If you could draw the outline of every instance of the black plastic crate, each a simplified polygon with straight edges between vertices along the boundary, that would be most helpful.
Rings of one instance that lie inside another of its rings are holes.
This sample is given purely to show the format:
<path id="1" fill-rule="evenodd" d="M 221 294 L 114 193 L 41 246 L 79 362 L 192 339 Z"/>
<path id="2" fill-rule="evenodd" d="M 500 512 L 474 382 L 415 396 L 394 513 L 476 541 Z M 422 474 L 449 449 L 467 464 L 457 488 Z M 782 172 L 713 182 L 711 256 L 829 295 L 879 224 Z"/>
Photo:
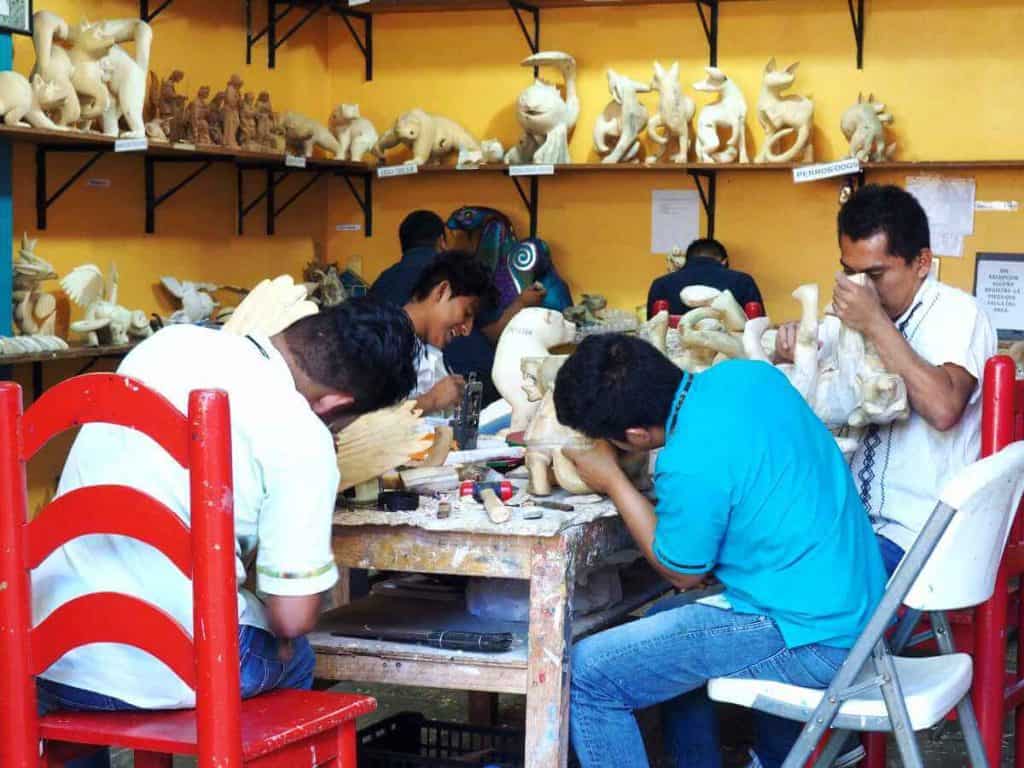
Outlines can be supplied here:
<path id="1" fill-rule="evenodd" d="M 402 712 L 359 731 L 359 768 L 466 768 L 470 766 L 495 766 L 499 768 L 522 768 L 524 761 L 524 733 L 519 729 L 480 727 L 451 722 L 429 720 L 419 713 Z"/>

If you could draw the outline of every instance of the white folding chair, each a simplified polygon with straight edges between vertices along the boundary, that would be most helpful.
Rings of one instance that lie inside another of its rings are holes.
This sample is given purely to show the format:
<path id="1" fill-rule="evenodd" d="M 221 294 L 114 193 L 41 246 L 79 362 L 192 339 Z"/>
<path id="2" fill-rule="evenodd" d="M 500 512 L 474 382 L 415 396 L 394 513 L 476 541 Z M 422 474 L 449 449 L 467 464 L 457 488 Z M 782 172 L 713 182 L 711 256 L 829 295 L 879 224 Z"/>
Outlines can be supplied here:
<path id="1" fill-rule="evenodd" d="M 972 767 L 988 766 L 970 697 L 972 658 L 956 651 L 945 612 L 979 605 L 993 594 L 996 574 L 1024 485 L 1024 442 L 1018 442 L 961 470 L 946 485 L 926 525 L 889 582 L 880 603 L 827 691 L 756 679 L 716 678 L 708 683 L 709 698 L 807 723 L 782 768 L 803 768 L 829 727 L 837 730 L 815 762 L 816 767 L 830 766 L 844 744 L 840 731 L 877 731 L 894 733 L 905 766 L 916 768 L 924 765 L 914 732 L 930 728 L 956 708 Z M 940 655 L 921 658 L 892 657 L 885 638 L 901 604 L 930 614 Z"/>

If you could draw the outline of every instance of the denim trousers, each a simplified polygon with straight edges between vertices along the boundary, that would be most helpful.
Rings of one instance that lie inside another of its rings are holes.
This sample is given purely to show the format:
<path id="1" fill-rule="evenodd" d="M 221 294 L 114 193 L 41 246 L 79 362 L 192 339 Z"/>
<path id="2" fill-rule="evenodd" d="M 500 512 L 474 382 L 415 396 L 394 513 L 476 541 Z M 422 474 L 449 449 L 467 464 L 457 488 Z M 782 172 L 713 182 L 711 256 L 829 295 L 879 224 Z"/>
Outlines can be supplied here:
<path id="1" fill-rule="evenodd" d="M 305 637 L 292 640 L 292 656 L 287 662 L 279 659 L 279 641 L 270 633 L 252 626 L 240 626 L 239 631 L 240 684 L 242 698 L 246 699 L 273 689 L 308 689 L 312 688 L 315 654 Z M 83 711 L 131 711 L 139 708 L 115 698 L 39 678 L 37 688 L 40 714 L 58 710 Z M 69 762 L 66 768 L 110 768 L 109 750 L 103 749 L 89 756 Z"/>
<path id="2" fill-rule="evenodd" d="M 718 766 L 717 720 L 709 710 L 710 705 L 702 688 L 684 696 L 666 701 L 661 707 L 665 743 L 679 766 L 684 763 L 684 756 L 690 755 L 694 765 Z M 757 738 L 755 752 L 764 768 L 781 765 L 803 727 L 802 723 L 786 720 L 755 711 L 754 716 Z M 886 574 L 891 576 L 905 553 L 900 547 L 885 537 L 877 536 Z M 692 598 L 684 593 L 663 599 L 654 605 L 646 615 L 650 616 L 674 609 L 677 604 L 692 604 Z M 915 611 L 908 621 L 911 629 L 918 619 Z M 824 648 L 826 653 L 835 657 L 837 648 Z M 701 755 L 710 755 L 706 763 Z"/>
<path id="3" fill-rule="evenodd" d="M 664 704 L 666 746 L 675 765 L 691 768 L 717 768 L 721 765 L 717 719 L 704 688 L 710 677 L 735 677 L 774 680 L 809 687 L 826 688 L 849 651 L 817 644 L 788 648 L 775 622 L 766 616 L 739 613 L 704 604 L 689 604 L 655 611 L 644 618 L 589 637 L 575 646 L 572 658 L 570 729 L 574 749 L 583 768 L 645 768 L 649 765 L 634 711 L 657 704 Z M 762 760 L 774 758 L 763 749 L 758 752 Z M 794 740 L 801 726 L 795 722 Z"/>

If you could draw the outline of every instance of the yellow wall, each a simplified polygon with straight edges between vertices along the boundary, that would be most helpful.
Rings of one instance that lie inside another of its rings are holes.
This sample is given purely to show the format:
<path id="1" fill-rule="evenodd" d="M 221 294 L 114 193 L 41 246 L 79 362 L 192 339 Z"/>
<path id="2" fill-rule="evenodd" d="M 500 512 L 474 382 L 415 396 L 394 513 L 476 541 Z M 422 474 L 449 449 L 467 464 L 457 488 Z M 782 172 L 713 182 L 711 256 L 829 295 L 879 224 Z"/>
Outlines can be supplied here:
<path id="1" fill-rule="evenodd" d="M 816 145 L 821 159 L 836 159 L 844 149 L 838 119 L 860 91 L 876 93 L 894 113 L 901 160 L 1022 158 L 1019 128 L 1024 94 L 1020 42 L 1024 11 L 1014 0 L 874 0 L 870 2 L 864 71 L 855 70 L 852 32 L 844 2 L 771 1 L 722 3 L 719 65 L 743 88 L 749 102 L 750 153 L 763 139 L 754 116 L 761 72 L 768 58 L 801 61 L 796 92 L 814 94 L 817 113 Z M 76 186 L 55 205 L 37 251 L 63 272 L 80 263 L 118 261 L 124 303 L 166 313 L 173 307 L 155 286 L 160 275 L 241 283 L 286 270 L 296 274 L 321 241 L 331 261 L 359 256 L 370 279 L 398 257 L 397 226 L 407 211 L 420 206 L 445 214 L 461 204 L 486 204 L 508 212 L 525 235 L 528 219 L 509 179 L 494 175 L 422 176 L 374 183 L 375 236 L 336 231 L 336 225 L 363 221 L 341 180 L 326 182 L 282 216 L 276 238 L 263 237 L 261 211 L 250 217 L 248 237 L 234 237 L 234 175 L 225 167 L 210 171 L 159 210 L 156 237 L 143 234 L 142 173 L 139 159 L 105 156 L 86 177 L 111 179 L 108 190 Z M 277 71 L 266 70 L 264 43 L 258 45 L 252 67 L 244 65 L 244 30 L 240 3 L 177 0 L 154 24 L 153 69 L 163 76 L 174 67 L 185 69 L 188 94 L 207 81 L 217 90 L 237 70 L 253 90 L 270 88 L 278 110 L 298 109 L 323 119 L 337 102 L 357 102 L 382 132 L 400 111 L 417 106 L 455 118 L 479 136 L 513 142 L 519 134 L 512 106 L 531 73 L 517 65 L 527 50 L 511 12 L 392 15 L 375 19 L 375 81 L 364 83 L 362 59 L 340 19 L 312 21 L 280 50 Z M 616 307 L 630 308 L 642 303 L 650 280 L 663 271 L 663 258 L 649 254 L 651 189 L 692 187 L 684 175 L 589 174 L 541 180 L 540 235 L 551 243 L 555 259 L 574 291 L 604 292 Z M 838 260 L 833 233 L 838 183 L 829 181 L 794 187 L 787 173 L 767 171 L 720 176 L 717 234 L 729 247 L 734 265 L 755 274 L 776 320 L 796 315 L 788 294 L 801 281 L 829 285 Z M 570 51 L 579 61 L 583 112 L 571 146 L 576 161 L 595 161 L 589 140 L 594 119 L 608 100 L 604 69 L 609 65 L 640 80 L 649 77 L 652 59 L 680 60 L 684 85 L 701 79 L 707 48 L 692 3 L 671 7 L 569 9 L 543 12 L 542 47 Z M 1024 218 L 1015 213 L 980 213 L 964 259 L 943 259 L 942 280 L 970 290 L 976 250 L 1020 251 Z M 18 148 L 15 160 L 15 232 L 34 231 L 34 166 L 30 148 Z M 138 4 L 125 0 L 53 0 L 44 5 L 70 19 L 133 16 Z M 1022 173 L 996 170 L 977 173 L 978 199 L 1021 199 Z M 36 493 L 54 478 L 59 449 L 35 472 Z M 34 61 L 28 40 L 17 40 L 15 67 L 26 74 Z M 51 191 L 60 182 L 58 169 L 74 165 L 72 157 L 52 160 Z M 160 169 L 160 188 L 187 170 Z M 77 369 L 48 368 L 47 382 Z M 905 173 L 873 176 L 873 180 L 901 182 Z M 708 100 L 688 89 L 700 106 Z"/>
<path id="2" fill-rule="evenodd" d="M 901 159 L 1003 159 L 1023 156 L 1019 128 L 1024 86 L 1017 74 L 1024 60 L 1019 44 L 1024 8 L 1010 0 L 948 1 L 876 0 L 869 5 L 864 71 L 856 70 L 853 36 L 844 2 L 722 2 L 719 64 L 742 88 L 749 104 L 748 143 L 752 156 L 763 137 L 755 116 L 762 69 L 772 55 L 783 65 L 801 61 L 795 92 L 814 95 L 816 107 L 816 147 L 820 159 L 838 159 L 845 146 L 837 123 L 860 91 L 876 93 L 892 110 Z M 480 138 L 496 136 L 507 145 L 519 135 L 512 107 L 518 92 L 530 82 L 530 71 L 517 65 L 527 50 L 511 12 L 386 15 L 375 20 L 375 79 L 364 84 L 360 58 L 341 21 L 330 22 L 331 102 L 356 101 L 382 132 L 402 110 L 417 106 L 457 119 Z M 541 180 L 540 235 L 551 243 L 555 260 L 575 291 L 604 292 L 617 307 L 630 308 L 643 302 L 650 280 L 664 270 L 663 258 L 649 254 L 651 189 L 693 187 L 685 175 L 616 175 L 583 174 Z M 834 229 L 839 184 L 833 180 L 795 187 L 787 171 L 720 175 L 716 234 L 728 246 L 735 266 L 755 274 L 773 315 L 780 319 L 797 313 L 788 293 L 800 282 L 814 280 L 828 287 L 837 263 Z M 710 99 L 687 86 L 702 78 L 707 49 L 693 4 L 674 6 L 569 9 L 542 12 L 542 48 L 568 51 L 578 59 L 582 115 L 570 147 L 575 161 L 596 161 L 591 144 L 592 123 L 609 99 L 604 71 L 608 65 L 639 80 L 650 77 L 652 59 L 681 61 L 682 81 L 699 106 Z M 397 258 L 396 228 L 412 207 L 432 207 L 444 215 L 460 204 L 489 204 L 510 213 L 522 234 L 527 230 L 526 214 L 508 178 L 466 175 L 383 180 L 375 185 L 375 238 L 330 232 L 330 258 L 343 260 L 351 253 L 360 254 L 370 278 Z M 1018 250 L 1024 225 L 1021 214 L 979 213 L 964 259 L 943 259 L 941 279 L 970 291 L 973 279 L 973 254 L 979 250 Z M 978 199 L 1020 199 L 1021 174 L 1009 170 L 977 173 Z M 332 198 L 331 222 L 354 221 L 355 209 L 346 196 Z M 873 174 L 872 180 L 902 182 L 906 174 Z M 653 109 L 658 101 L 653 94 L 644 100 Z"/>
<path id="3" fill-rule="evenodd" d="M 246 220 L 246 237 L 235 236 L 235 171 L 226 165 L 216 165 L 158 209 L 155 235 L 144 234 L 144 184 L 141 157 L 105 156 L 50 209 L 47 230 L 36 231 L 34 147 L 16 144 L 14 163 L 14 227 L 16 246 L 23 230 L 40 240 L 35 252 L 52 263 L 62 276 L 79 264 L 93 262 L 105 270 L 112 259 L 118 264 L 121 303 L 166 315 L 176 307 L 158 283 L 162 275 L 248 286 L 266 276 L 288 272 L 298 276 L 323 240 L 328 193 L 340 180 L 322 181 L 277 219 L 277 236 L 266 238 L 262 203 Z M 275 71 L 267 70 L 265 42 L 254 51 L 254 65 L 246 68 L 244 20 L 241 3 L 177 0 L 155 22 L 151 69 L 162 77 L 178 67 L 187 75 L 180 92 L 193 95 L 201 84 L 210 84 L 215 92 L 222 89 L 233 72 L 241 73 L 251 91 L 268 89 L 278 110 L 296 109 L 320 116 L 328 110 L 329 97 L 324 86 L 326 65 L 326 25 L 308 24 L 282 50 L 282 65 Z M 54 11 L 68 20 L 137 17 L 139 4 L 131 0 L 50 0 L 35 7 Z M 56 481 L 68 440 L 62 440 L 30 465 L 31 504 L 36 508 Z M 87 155 L 51 156 L 49 191 L 54 192 Z M 16 36 L 14 68 L 27 76 L 35 61 L 30 39 Z M 157 168 L 158 194 L 189 173 L 193 166 Z M 46 385 L 80 370 L 80 364 L 44 365 L 44 381 Z M 302 182 L 292 177 L 280 187 L 279 203 Z M 30 369 L 19 366 L 15 377 L 27 389 L 30 384 Z M 89 179 L 110 179 L 109 189 L 89 188 L 85 182 Z M 245 192 L 249 198 L 259 193 L 254 172 Z M 258 9 L 257 19 L 266 19 L 265 10 Z"/>

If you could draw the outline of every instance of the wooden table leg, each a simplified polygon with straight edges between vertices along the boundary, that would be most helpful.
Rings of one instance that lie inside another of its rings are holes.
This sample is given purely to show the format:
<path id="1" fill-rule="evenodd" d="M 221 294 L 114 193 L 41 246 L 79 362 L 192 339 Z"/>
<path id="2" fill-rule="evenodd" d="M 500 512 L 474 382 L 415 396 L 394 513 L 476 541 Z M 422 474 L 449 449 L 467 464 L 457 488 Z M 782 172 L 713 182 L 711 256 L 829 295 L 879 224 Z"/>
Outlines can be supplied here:
<path id="1" fill-rule="evenodd" d="M 574 564 L 568 555 L 566 542 L 559 536 L 552 539 L 538 541 L 534 546 L 531 560 L 529 646 L 526 713 L 526 745 L 525 768 L 565 768 L 568 752 L 569 695 L 571 638 L 571 619 L 569 610 L 575 585 Z"/>

